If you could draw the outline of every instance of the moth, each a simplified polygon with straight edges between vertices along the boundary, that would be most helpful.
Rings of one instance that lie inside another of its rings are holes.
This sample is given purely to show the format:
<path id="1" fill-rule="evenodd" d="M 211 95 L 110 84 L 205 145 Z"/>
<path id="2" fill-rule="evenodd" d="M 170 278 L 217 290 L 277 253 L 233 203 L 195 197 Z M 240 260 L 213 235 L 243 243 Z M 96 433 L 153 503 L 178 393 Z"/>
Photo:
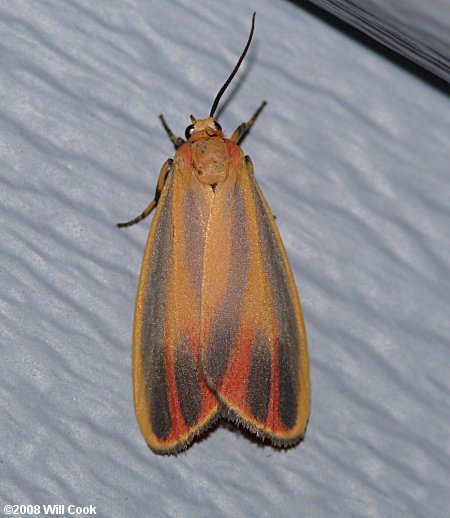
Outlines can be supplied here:
<path id="1" fill-rule="evenodd" d="M 117 226 L 124 227 L 137 223 L 155 211 L 143 259 L 135 310 L 132 363 L 135 411 L 141 431 L 148 445 L 157 453 L 176 453 L 187 447 L 193 439 L 221 416 L 243 426 L 274 445 L 284 447 L 296 444 L 304 435 L 309 415 L 310 384 L 307 342 L 302 312 L 292 272 L 273 216 L 255 179 L 252 162 L 239 145 L 267 103 L 262 104 L 248 121 L 240 124 L 230 138 L 226 137 L 214 115 L 223 94 L 237 72 L 250 46 L 256 17 L 253 13 L 251 30 L 245 47 L 235 67 L 213 102 L 209 117 L 200 120 L 192 116 L 183 139 L 173 133 L 161 114 L 160 119 L 176 151 L 173 159 L 168 159 L 161 169 L 154 198 L 139 217 Z"/>

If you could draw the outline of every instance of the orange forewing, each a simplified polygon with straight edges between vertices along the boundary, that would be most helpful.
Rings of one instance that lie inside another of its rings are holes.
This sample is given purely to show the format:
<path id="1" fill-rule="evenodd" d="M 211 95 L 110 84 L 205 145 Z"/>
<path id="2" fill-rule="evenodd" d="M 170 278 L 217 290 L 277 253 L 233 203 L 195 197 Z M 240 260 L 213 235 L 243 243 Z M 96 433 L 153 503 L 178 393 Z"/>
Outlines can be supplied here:
<path id="1" fill-rule="evenodd" d="M 217 399 L 205 383 L 199 364 L 200 292 L 201 272 L 194 268 L 201 260 L 206 229 L 205 222 L 195 204 L 185 177 L 177 171 L 177 167 L 169 174 L 153 220 L 143 260 L 136 304 L 133 338 L 133 378 L 135 407 L 138 423 L 147 442 L 154 451 L 161 453 L 175 452 L 182 449 L 216 417 L 218 409 Z"/>
<path id="2" fill-rule="evenodd" d="M 249 158 L 245 159 L 240 149 L 229 141 L 231 160 L 227 179 L 217 186 L 209 220 L 205 244 L 202 293 L 201 363 L 208 384 L 228 410 L 228 415 L 259 435 L 267 437 L 280 446 L 293 444 L 303 437 L 309 414 L 310 384 L 306 337 L 301 309 L 291 270 L 273 217 L 253 176 L 253 169 Z"/>

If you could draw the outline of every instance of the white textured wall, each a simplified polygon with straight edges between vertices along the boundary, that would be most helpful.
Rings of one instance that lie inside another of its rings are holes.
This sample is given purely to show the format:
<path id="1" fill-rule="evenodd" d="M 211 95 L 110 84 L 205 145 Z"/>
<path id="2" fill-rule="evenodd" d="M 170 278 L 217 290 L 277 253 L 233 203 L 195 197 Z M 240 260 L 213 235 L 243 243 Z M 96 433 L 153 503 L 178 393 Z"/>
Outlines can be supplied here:
<path id="1" fill-rule="evenodd" d="M 0 1 L 0 252 L 0 474 L 1 504 L 53 503 L 97 506 L 97 517 L 362 517 L 449 516 L 449 339 L 450 333 L 449 102 L 443 93 L 293 5 L 280 0 L 237 1 L 54 0 Z M 297 279 L 309 337 L 312 374 L 312 415 L 304 443 L 286 452 L 258 445 L 232 427 L 220 426 L 179 457 L 159 457 L 148 451 L 134 418 L 130 370 L 131 336 L 135 293 L 149 221 L 121 231 L 113 225 L 138 214 L 152 197 L 160 165 L 174 152 L 156 117 L 162 110 L 175 131 L 182 134 L 191 114 L 207 116 L 213 97 L 231 69 L 247 38 L 252 10 L 257 9 L 256 41 L 238 89 L 219 120 L 229 135 L 265 98 L 270 103 L 244 144 L 279 225 Z"/>

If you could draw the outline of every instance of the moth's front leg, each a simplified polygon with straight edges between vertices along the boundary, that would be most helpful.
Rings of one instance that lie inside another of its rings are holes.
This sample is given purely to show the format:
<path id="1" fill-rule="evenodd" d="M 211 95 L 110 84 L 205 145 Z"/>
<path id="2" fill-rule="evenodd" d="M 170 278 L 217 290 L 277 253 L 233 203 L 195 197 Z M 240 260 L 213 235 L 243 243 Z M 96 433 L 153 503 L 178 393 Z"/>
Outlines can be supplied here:
<path id="1" fill-rule="evenodd" d="M 182 138 L 175 135 L 170 128 L 167 123 L 163 115 L 161 114 L 160 113 L 159 118 L 167 134 L 174 145 L 175 149 L 177 150 L 179 146 L 180 146 L 185 142 Z"/>
<path id="2" fill-rule="evenodd" d="M 173 159 L 168 159 L 161 168 L 157 184 L 154 198 L 144 211 L 140 215 L 133 219 L 127 222 L 116 224 L 120 228 L 130 226 L 134 224 L 138 223 L 148 216 L 157 205 L 163 188 L 169 173 L 173 167 Z"/>
<path id="3" fill-rule="evenodd" d="M 240 124 L 231 137 L 231 141 L 239 145 L 242 140 L 248 132 L 255 122 L 257 118 L 267 103 L 266 101 L 263 101 L 261 105 L 250 119 L 246 122 Z"/>

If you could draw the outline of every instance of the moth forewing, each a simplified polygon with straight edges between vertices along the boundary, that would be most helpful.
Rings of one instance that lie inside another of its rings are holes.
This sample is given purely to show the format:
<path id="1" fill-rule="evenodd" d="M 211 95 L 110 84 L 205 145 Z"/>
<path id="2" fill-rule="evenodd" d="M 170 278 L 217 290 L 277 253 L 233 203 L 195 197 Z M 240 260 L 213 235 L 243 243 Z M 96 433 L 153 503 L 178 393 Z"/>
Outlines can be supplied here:
<path id="1" fill-rule="evenodd" d="M 253 176 L 251 162 L 242 155 L 237 168 L 231 172 L 224 184 L 228 184 L 223 196 L 218 196 L 213 205 L 206 235 L 202 295 L 202 316 L 201 357 L 203 370 L 208 384 L 228 410 L 228 415 L 259 435 L 267 437 L 280 446 L 293 444 L 303 436 L 309 413 L 310 389 L 306 337 L 301 309 L 292 273 L 277 229 L 269 209 Z"/>

